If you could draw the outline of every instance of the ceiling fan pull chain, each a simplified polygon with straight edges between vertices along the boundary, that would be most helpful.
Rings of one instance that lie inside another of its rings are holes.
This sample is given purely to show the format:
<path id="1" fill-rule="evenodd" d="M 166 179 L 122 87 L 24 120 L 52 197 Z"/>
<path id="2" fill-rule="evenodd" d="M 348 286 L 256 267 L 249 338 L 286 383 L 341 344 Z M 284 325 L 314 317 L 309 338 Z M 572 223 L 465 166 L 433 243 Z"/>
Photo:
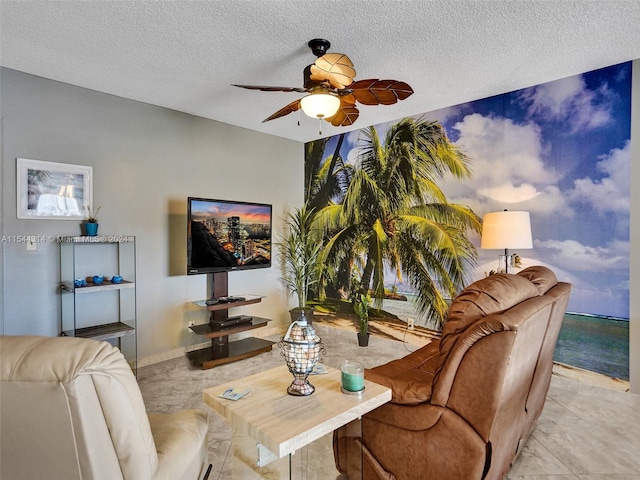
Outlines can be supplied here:
<path id="1" fill-rule="evenodd" d="M 297 112 L 297 123 L 299 127 L 301 125 L 300 120 L 300 109 L 298 109 Z"/>
<path id="2" fill-rule="evenodd" d="M 322 118 L 318 117 L 319 125 L 319 135 L 322 135 Z"/>

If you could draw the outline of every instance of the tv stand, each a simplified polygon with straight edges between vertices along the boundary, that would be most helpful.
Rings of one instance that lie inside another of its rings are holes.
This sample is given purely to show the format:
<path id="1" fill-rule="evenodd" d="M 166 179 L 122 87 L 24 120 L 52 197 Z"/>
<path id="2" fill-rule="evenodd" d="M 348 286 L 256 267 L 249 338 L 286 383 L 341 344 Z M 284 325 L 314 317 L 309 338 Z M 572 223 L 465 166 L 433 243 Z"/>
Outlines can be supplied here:
<path id="1" fill-rule="evenodd" d="M 266 326 L 270 320 L 264 318 L 239 316 L 229 318 L 227 309 L 261 302 L 262 297 L 258 296 L 244 295 L 240 297 L 228 297 L 228 275 L 226 271 L 212 274 L 212 293 L 208 300 L 192 302 L 201 307 L 207 308 L 211 313 L 210 320 L 208 324 L 195 325 L 188 327 L 195 333 L 211 339 L 211 347 L 187 352 L 187 356 L 192 364 L 200 366 L 205 370 L 270 351 L 274 342 L 252 337 L 230 342 L 229 335 L 246 331 Z"/>

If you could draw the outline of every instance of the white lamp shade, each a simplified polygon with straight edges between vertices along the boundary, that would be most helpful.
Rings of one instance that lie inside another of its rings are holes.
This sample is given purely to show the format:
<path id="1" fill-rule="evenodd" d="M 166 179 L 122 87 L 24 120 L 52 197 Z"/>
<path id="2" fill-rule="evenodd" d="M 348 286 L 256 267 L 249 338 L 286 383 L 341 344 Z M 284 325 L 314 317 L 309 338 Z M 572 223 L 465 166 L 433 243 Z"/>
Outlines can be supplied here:
<path id="1" fill-rule="evenodd" d="M 340 106 L 340 99 L 335 95 L 324 93 L 311 93 L 300 100 L 301 107 L 305 114 L 313 118 L 329 118 L 336 114 Z"/>
<path id="2" fill-rule="evenodd" d="M 494 212 L 485 214 L 483 218 L 483 224 L 481 244 L 481 249 L 529 249 L 533 247 L 529 212 L 521 211 L 503 211 L 501 212 Z"/>

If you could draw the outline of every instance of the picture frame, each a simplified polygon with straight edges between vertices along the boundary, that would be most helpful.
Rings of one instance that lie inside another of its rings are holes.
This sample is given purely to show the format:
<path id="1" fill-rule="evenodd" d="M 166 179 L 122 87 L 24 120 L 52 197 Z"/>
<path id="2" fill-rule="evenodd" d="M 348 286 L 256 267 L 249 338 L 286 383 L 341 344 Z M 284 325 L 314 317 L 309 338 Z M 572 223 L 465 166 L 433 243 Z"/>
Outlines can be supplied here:
<path id="1" fill-rule="evenodd" d="M 26 219 L 81 220 L 86 218 L 93 201 L 93 168 L 89 166 L 53 162 L 21 158 L 17 158 L 16 168 L 17 186 L 17 219 Z"/>

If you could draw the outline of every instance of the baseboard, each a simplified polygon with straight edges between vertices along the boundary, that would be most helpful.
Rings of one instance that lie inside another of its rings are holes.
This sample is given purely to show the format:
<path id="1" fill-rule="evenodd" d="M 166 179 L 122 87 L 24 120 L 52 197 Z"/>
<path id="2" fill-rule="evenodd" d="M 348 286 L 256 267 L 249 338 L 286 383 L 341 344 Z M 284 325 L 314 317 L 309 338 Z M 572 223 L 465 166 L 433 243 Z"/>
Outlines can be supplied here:
<path id="1" fill-rule="evenodd" d="M 138 360 L 138 368 L 154 364 L 173 359 L 184 356 L 188 351 L 196 350 L 200 349 L 205 348 L 212 344 L 209 342 L 205 342 L 203 343 L 175 349 L 168 351 L 148 356 Z"/>

